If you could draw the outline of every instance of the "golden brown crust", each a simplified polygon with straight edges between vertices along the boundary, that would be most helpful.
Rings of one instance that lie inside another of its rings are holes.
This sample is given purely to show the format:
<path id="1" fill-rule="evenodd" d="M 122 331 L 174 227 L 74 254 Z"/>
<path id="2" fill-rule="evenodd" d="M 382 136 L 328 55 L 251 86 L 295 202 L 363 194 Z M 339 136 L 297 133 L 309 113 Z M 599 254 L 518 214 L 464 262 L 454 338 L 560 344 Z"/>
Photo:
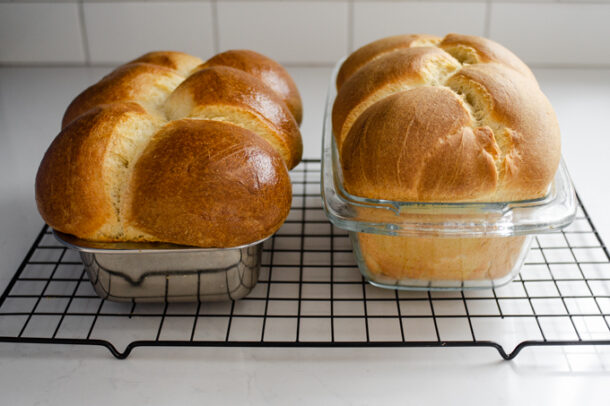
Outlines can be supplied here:
<path id="1" fill-rule="evenodd" d="M 216 62 L 240 65 L 243 70 L 222 66 L 195 69 L 203 62 L 198 58 L 178 52 L 162 51 L 148 53 L 120 67 L 80 94 L 69 106 L 64 116 L 62 130 L 47 152 L 40 166 L 36 183 L 36 198 L 41 216 L 55 229 L 94 241 L 136 242 L 164 242 L 209 247 L 225 247 L 253 242 L 267 236 L 281 226 L 290 209 L 291 189 L 286 169 L 299 163 L 302 152 L 302 143 L 298 126 L 287 105 L 273 89 L 263 82 L 283 81 L 289 90 L 284 95 L 300 107 L 298 92 L 284 70 L 262 55 L 240 51 Z M 186 173 L 174 172 L 186 160 L 190 162 Z M 170 154 L 151 161 L 146 151 L 152 154 Z M 151 185 L 147 178 L 159 179 L 159 184 Z M 139 193 L 139 186 L 152 192 Z M 179 151 L 179 157 L 166 151 Z M 197 119 L 185 119 L 189 114 Z"/>
<path id="2" fill-rule="evenodd" d="M 492 134 L 484 129 L 474 128 L 472 118 L 459 97 L 449 89 L 438 87 L 418 87 L 411 90 L 397 93 L 378 102 L 365 111 L 358 119 L 350 131 L 340 152 L 346 190 L 354 195 L 372 198 L 402 201 L 456 201 L 472 199 L 495 192 L 497 178 L 494 157 L 497 153 Z"/>
<path id="3" fill-rule="evenodd" d="M 302 142 L 297 123 L 285 104 L 273 91 L 251 75 L 239 70 L 224 66 L 216 66 L 198 71 L 185 80 L 170 96 L 164 106 L 170 120 L 187 116 L 227 121 L 228 120 L 249 129 L 259 129 L 258 134 L 266 138 L 278 151 L 285 160 L 289 169 L 293 168 L 300 161 L 302 152 Z"/>
<path id="4" fill-rule="evenodd" d="M 144 63 L 132 63 L 118 68 L 95 84 L 86 89 L 73 100 L 65 112 L 62 122 L 62 129 L 80 115 L 95 107 L 116 102 L 135 101 L 147 107 L 153 108 L 168 96 L 173 89 L 182 81 L 183 77 L 177 74 L 174 70 L 160 66 Z"/>
<path id="5" fill-rule="evenodd" d="M 468 238 L 444 238 L 404 237 L 359 233 L 358 239 L 363 260 L 371 273 L 395 280 L 413 279 L 439 281 L 438 280 L 460 281 L 465 280 L 497 280 L 512 271 L 524 246 L 526 237 Z"/>
<path id="6" fill-rule="evenodd" d="M 502 150 L 501 159 L 498 163 L 500 182 L 493 200 L 499 201 L 522 200 L 540 197 L 545 194 L 559 164 L 560 156 L 560 134 L 556 116 L 548 100 L 540 90 L 534 81 L 512 69 L 495 63 L 473 65 L 465 67 L 447 82 L 447 86 L 459 89 L 470 86 L 473 98 L 479 97 L 478 104 L 482 106 L 482 122 L 494 128 L 494 135 Z"/>
<path id="7" fill-rule="evenodd" d="M 542 94 L 532 73 L 514 54 L 492 41 L 477 37 L 449 34 L 438 45 L 438 52 L 446 52 L 458 61 L 458 67 L 444 76 L 436 72 L 419 81 L 413 79 L 418 73 L 394 75 L 413 63 L 416 52 L 405 49 L 383 54 L 362 67 L 339 90 L 333 112 L 333 128 L 339 149 L 346 191 L 358 196 L 403 201 L 463 202 L 468 201 L 508 201 L 538 198 L 545 194 L 558 166 L 560 157 L 560 137 L 556 117 L 546 97 Z M 370 272 L 394 282 L 403 279 L 438 280 L 495 280 L 511 271 L 525 247 L 525 237 L 489 238 L 448 238 L 402 237 L 358 233 L 360 254 Z M 376 92 L 382 96 L 364 108 L 353 108 Z M 352 113 L 349 124 L 347 134 L 341 118 Z"/>
<path id="8" fill-rule="evenodd" d="M 279 228 L 288 214 L 291 202 L 291 187 L 288 173 L 280 157 L 270 145 L 252 132 L 228 123 L 206 120 L 184 119 L 170 123 L 155 135 L 136 164 L 130 187 L 131 191 L 129 221 L 162 241 L 208 247 L 227 247 L 241 245 L 267 237 Z"/>
<path id="9" fill-rule="evenodd" d="M 440 48 L 422 47 L 398 50 L 383 55 L 364 66 L 345 83 L 338 93 L 333 110 L 333 128 L 344 171 L 346 189 L 359 196 L 385 199 L 427 201 L 506 201 L 538 198 L 545 194 L 559 164 L 560 152 L 559 130 L 554 112 L 527 67 L 509 51 L 494 42 L 480 38 L 450 34 L 438 45 L 448 49 L 459 45 L 475 51 L 470 60 L 463 48 L 453 53 L 464 65 Z"/>
<path id="10" fill-rule="evenodd" d="M 302 123 L 302 104 L 300 95 L 296 85 L 291 77 L 288 73 L 280 64 L 269 58 L 256 52 L 248 50 L 230 50 L 218 54 L 213 57 L 200 66 L 201 69 L 216 66 L 225 66 L 234 68 L 250 74 L 256 77 L 269 87 L 285 102 L 298 124 Z"/>
<path id="11" fill-rule="evenodd" d="M 362 67 L 369 62 L 382 55 L 399 49 L 417 46 L 423 46 L 436 44 L 441 41 L 441 38 L 435 36 L 422 34 L 409 34 L 405 35 L 400 35 L 384 38 L 365 45 L 352 53 L 348 57 L 342 65 L 337 75 L 336 85 L 339 90 L 346 81 Z"/>
<path id="12" fill-rule="evenodd" d="M 111 150 L 113 139 L 120 136 L 121 128 L 136 120 L 150 120 L 145 110 L 135 103 L 117 103 L 112 105 L 93 108 L 65 127 L 55 139 L 47 151 L 39 167 L 36 179 L 36 199 L 39 212 L 48 224 L 54 229 L 86 239 L 106 239 L 99 233 L 104 225 L 117 222 L 113 204 L 106 188 L 108 174 L 105 170 L 104 163 Z"/>
<path id="13" fill-rule="evenodd" d="M 495 62 L 508 66 L 516 70 L 522 74 L 535 80 L 534 76 L 530 69 L 512 52 L 496 42 L 486 38 L 452 33 L 447 35 L 438 46 L 446 51 L 455 57 L 463 63 L 473 64 Z"/>
<path id="14" fill-rule="evenodd" d="M 147 63 L 171 69 L 175 71 L 182 76 L 188 76 L 191 72 L 194 69 L 203 62 L 200 58 L 181 52 L 171 51 L 154 51 L 145 54 L 134 60 L 127 63 L 126 65 L 137 63 Z"/>
<path id="15" fill-rule="evenodd" d="M 355 119 L 369 106 L 378 100 L 390 94 L 417 86 L 425 85 L 433 81 L 441 81 L 452 72 L 460 68 L 459 62 L 443 51 L 434 47 L 416 47 L 396 50 L 368 63 L 349 78 L 339 90 L 333 107 L 332 116 L 333 129 L 338 147 L 341 148 L 342 143 Z"/>

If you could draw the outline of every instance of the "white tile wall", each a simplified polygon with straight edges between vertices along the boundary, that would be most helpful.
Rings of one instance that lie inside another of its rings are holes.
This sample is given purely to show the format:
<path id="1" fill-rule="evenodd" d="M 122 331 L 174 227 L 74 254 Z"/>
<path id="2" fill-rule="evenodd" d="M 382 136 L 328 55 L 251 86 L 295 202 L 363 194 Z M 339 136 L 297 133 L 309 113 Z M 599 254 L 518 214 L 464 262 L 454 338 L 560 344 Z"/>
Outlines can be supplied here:
<path id="1" fill-rule="evenodd" d="M 572 65 L 591 64 L 610 64 L 610 4 L 499 4 L 491 4 L 490 36 L 513 51 L 528 63 L 533 64 L 568 64 Z"/>
<path id="2" fill-rule="evenodd" d="M 126 61 L 152 50 L 176 50 L 190 53 L 205 59 L 212 56 L 214 52 L 212 9 L 210 2 L 125 2 L 121 3 L 84 3 L 84 20 L 92 63 L 117 63 Z"/>
<path id="3" fill-rule="evenodd" d="M 561 1 L 562 0 L 490 0 L 490 2 L 495 3 L 545 3 L 549 3 Z M 610 1 L 610 0 L 592 0 L 595 1 Z M 588 0 L 573 0 L 576 1 L 590 1 Z M 568 1 L 573 1 L 571 0 L 565 0 Z"/>
<path id="4" fill-rule="evenodd" d="M 442 36 L 450 32 L 456 32 L 483 36 L 485 32 L 485 15 L 486 3 L 436 2 L 371 2 L 354 2 L 354 49 L 376 39 L 386 36 L 405 33 L 423 33 L 434 34 Z"/>
<path id="5" fill-rule="evenodd" d="M 564 3 L 574 3 L 578 4 L 583 3 L 609 3 L 610 1 L 610 0 L 556 0 L 556 1 Z"/>
<path id="6" fill-rule="evenodd" d="M 85 59 L 77 5 L 64 3 L 52 4 L 14 4 L 2 3 L 0 7 L 0 63 L 12 62 L 25 63 L 37 63 L 41 62 L 58 63 L 84 63 Z"/>
<path id="7" fill-rule="evenodd" d="M 114 0 L 0 0 L 0 64 L 57 63 L 73 63 L 112 64 L 125 61 L 153 49 L 178 49 L 204 57 L 220 50 L 232 48 L 252 48 L 290 65 L 307 64 L 331 65 L 342 56 L 365 43 L 387 35 L 409 32 L 424 32 L 441 35 L 451 31 L 490 36 L 512 49 L 529 64 L 548 66 L 585 65 L 610 66 L 610 7 L 610 0 L 330 0 L 180 0 L 133 0 L 129 2 Z"/>
<path id="8" fill-rule="evenodd" d="M 219 40 L 220 50 L 235 48 L 250 48 L 286 63 L 332 63 L 348 52 L 348 3 L 344 1 L 290 1 L 286 2 L 272 1 L 225 1 L 218 4 Z"/>

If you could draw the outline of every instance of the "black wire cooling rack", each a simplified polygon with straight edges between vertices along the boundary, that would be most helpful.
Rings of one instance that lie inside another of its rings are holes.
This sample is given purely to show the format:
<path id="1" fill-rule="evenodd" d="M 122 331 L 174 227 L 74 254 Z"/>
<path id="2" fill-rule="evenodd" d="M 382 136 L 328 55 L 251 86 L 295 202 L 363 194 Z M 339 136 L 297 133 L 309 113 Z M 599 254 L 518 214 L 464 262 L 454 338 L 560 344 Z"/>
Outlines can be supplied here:
<path id="1" fill-rule="evenodd" d="M 492 347 L 505 359 L 512 359 L 527 346 L 610 344 L 610 257 L 581 202 L 575 222 L 563 231 L 537 236 L 521 273 L 514 281 L 500 288 L 459 292 L 414 292 L 383 290 L 367 284 L 361 276 L 354 261 L 347 233 L 330 225 L 322 210 L 320 196 L 320 162 L 309 160 L 293 170 L 293 208 L 284 226 L 265 244 L 259 282 L 247 298 L 231 302 L 176 304 L 113 303 L 96 296 L 78 255 L 56 242 L 48 228 L 43 228 L 0 299 L 0 342 L 16 342 L 105 346 L 116 358 L 126 358 L 135 347 L 146 346 L 315 347 Z"/>

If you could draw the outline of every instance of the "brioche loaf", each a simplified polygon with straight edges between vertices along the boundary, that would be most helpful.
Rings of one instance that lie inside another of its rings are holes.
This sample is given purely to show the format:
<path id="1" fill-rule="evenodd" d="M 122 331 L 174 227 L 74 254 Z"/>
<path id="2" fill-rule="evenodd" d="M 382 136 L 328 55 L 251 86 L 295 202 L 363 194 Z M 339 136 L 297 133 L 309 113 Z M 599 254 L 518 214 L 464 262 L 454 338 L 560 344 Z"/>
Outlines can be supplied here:
<path id="1" fill-rule="evenodd" d="M 276 62 L 253 51 L 245 50 L 231 50 L 216 55 L 199 67 L 204 68 L 215 66 L 225 66 L 235 68 L 257 77 L 266 85 L 274 91 L 285 103 L 293 115 L 299 125 L 302 120 L 302 107 L 300 95 L 295 83 L 282 66 Z"/>
<path id="2" fill-rule="evenodd" d="M 374 274 L 380 274 L 395 280 L 413 279 L 434 281 L 443 280 L 461 281 L 470 280 L 497 280 L 512 270 L 522 251 L 528 247 L 524 246 L 527 237 L 520 236 L 497 238 L 448 238 L 422 237 L 418 238 L 410 237 L 379 235 L 360 233 L 358 239 L 367 268 Z"/>
<path id="3" fill-rule="evenodd" d="M 177 52 L 151 52 L 121 66 L 77 96 L 67 109 L 62 122 L 62 130 L 49 147 L 40 165 L 36 180 L 36 200 L 43 219 L 54 229 L 85 239 L 100 241 L 126 241 L 165 242 L 203 247 L 232 247 L 260 240 L 275 232 L 287 217 L 291 203 L 291 187 L 288 171 L 300 162 L 302 143 L 295 114 L 300 120 L 302 108 L 299 95 L 293 81 L 281 66 L 268 58 L 251 51 L 230 51 L 216 56 L 206 63 L 193 56 Z"/>
<path id="4" fill-rule="evenodd" d="M 349 56 L 340 68 L 336 82 L 338 90 L 332 113 L 333 131 L 341 162 L 345 188 L 349 193 L 362 197 L 400 201 L 432 202 L 488 202 L 532 199 L 544 196 L 560 162 L 560 134 L 555 114 L 528 67 L 507 49 L 489 39 L 449 33 L 445 38 L 419 35 L 406 35 L 387 38 L 366 45 Z M 471 239 L 395 237 L 361 234 L 359 238 L 363 258 L 371 270 L 397 278 L 464 279 L 494 278 L 503 272 L 509 272 L 524 241 L 521 237 L 509 239 L 475 238 Z"/>

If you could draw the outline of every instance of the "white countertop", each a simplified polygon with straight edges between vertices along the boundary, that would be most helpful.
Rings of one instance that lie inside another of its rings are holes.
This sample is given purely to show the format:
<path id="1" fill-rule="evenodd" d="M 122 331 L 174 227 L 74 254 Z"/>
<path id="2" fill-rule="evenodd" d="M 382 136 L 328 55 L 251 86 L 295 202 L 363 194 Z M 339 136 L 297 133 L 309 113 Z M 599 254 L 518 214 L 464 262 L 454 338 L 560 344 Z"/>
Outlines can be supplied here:
<path id="1" fill-rule="evenodd" d="M 607 396 L 610 371 L 610 347 L 527 348 L 512 362 L 501 361 L 495 350 L 479 348 L 463 349 L 303 349 L 137 348 L 126 361 L 117 361 L 103 348 L 38 345 L 0 344 L 0 397 L 5 404 L 102 404 L 114 403 L 165 404 L 225 403 L 242 404 L 371 404 L 405 402 L 439 404 L 574 404 L 588 404 Z M 77 92 L 107 73 L 110 68 L 33 68 L 0 68 L 0 289 L 4 290 L 43 223 L 36 211 L 33 192 L 34 176 L 41 157 L 58 130 L 64 109 Z M 536 69 L 535 74 L 558 114 L 563 138 L 563 154 L 582 200 L 604 241 L 610 241 L 610 214 L 607 207 L 610 200 L 610 137 L 606 132 L 610 103 L 610 69 Z M 320 155 L 322 117 L 331 68 L 290 68 L 304 99 L 305 118 L 303 123 L 304 157 L 317 159 Z"/>

